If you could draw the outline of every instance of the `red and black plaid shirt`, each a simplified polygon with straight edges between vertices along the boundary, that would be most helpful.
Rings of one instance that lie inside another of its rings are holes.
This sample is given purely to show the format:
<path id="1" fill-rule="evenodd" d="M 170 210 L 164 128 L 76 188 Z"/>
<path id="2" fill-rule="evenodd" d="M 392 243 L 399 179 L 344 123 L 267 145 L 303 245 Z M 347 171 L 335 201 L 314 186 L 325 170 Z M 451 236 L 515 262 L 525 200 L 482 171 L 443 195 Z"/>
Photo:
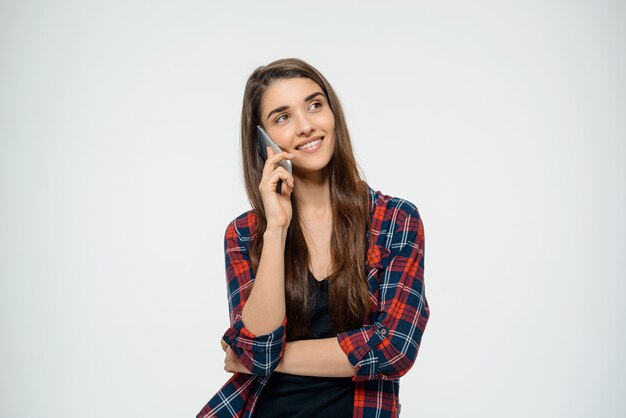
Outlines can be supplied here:
<path id="1" fill-rule="evenodd" d="M 399 380 L 414 364 L 429 315 L 429 309 L 424 290 L 424 228 L 417 207 L 409 201 L 400 198 L 388 196 L 369 188 L 372 229 L 368 231 L 367 270 L 372 306 L 371 313 L 361 328 L 339 333 L 337 337 L 339 344 L 355 368 L 355 385 L 353 418 L 396 418 L 400 413 L 399 392 Z M 223 338 L 244 366 L 254 374 L 235 373 L 197 414 L 197 418 L 221 417 L 252 417 L 256 401 L 268 381 L 268 377 L 277 366 L 284 351 L 286 339 L 286 317 L 280 327 L 268 334 L 256 336 L 245 327 L 241 318 L 244 290 L 253 285 L 254 279 L 248 248 L 256 229 L 256 215 L 250 210 L 237 217 L 228 226 L 225 233 L 225 254 L 230 324 Z"/>

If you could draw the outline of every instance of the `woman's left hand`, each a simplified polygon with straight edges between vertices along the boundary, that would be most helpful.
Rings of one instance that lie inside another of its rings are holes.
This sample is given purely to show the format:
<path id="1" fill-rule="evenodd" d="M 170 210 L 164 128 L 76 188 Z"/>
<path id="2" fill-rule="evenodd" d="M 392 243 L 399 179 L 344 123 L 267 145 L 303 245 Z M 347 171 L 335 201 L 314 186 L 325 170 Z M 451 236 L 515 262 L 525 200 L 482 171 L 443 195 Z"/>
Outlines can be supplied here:
<path id="1" fill-rule="evenodd" d="M 222 348 L 225 352 L 226 356 L 224 362 L 224 370 L 227 372 L 234 373 L 241 372 L 239 373 L 253 374 L 247 369 L 246 369 L 238 359 L 232 350 L 232 348 L 222 339 L 220 339 L 221 344 Z"/>

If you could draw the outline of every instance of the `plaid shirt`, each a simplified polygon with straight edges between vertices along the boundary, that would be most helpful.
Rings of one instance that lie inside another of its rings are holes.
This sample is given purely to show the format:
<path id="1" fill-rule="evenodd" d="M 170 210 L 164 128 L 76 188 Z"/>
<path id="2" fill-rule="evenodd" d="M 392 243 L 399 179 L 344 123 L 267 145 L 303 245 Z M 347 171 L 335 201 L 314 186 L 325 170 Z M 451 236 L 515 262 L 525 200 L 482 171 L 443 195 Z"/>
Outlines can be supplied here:
<path id="1" fill-rule="evenodd" d="M 355 385 L 353 418 L 395 418 L 400 414 L 399 391 L 399 380 L 414 364 L 429 315 L 429 307 L 425 297 L 423 277 L 424 265 L 424 229 L 417 207 L 408 201 L 400 198 L 388 196 L 369 188 L 372 228 L 368 232 L 367 271 L 372 307 L 363 327 L 337 334 L 338 343 L 356 369 L 353 379 Z M 256 336 L 243 325 L 241 315 L 244 303 L 243 290 L 253 285 L 254 279 L 248 248 L 256 228 L 256 215 L 250 210 L 237 217 L 228 226 L 225 233 L 225 254 L 230 324 L 222 339 L 230 345 L 239 361 L 254 374 L 234 373 L 198 414 L 196 418 L 221 417 L 252 418 L 256 401 L 267 383 L 269 376 L 278 364 L 284 351 L 286 340 L 286 317 L 278 328 L 270 333 Z"/>

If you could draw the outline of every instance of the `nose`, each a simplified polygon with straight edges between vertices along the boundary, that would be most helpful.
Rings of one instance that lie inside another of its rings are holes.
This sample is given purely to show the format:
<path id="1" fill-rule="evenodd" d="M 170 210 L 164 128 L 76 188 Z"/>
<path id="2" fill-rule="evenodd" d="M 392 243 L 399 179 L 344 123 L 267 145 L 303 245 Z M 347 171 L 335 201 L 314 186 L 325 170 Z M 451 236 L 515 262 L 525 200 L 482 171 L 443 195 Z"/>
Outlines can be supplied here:
<path id="1" fill-rule="evenodd" d="M 310 133 L 314 131 L 315 127 L 313 123 L 308 116 L 309 115 L 303 114 L 298 119 L 298 125 L 297 127 L 298 131 L 298 135 L 306 137 L 310 135 Z"/>

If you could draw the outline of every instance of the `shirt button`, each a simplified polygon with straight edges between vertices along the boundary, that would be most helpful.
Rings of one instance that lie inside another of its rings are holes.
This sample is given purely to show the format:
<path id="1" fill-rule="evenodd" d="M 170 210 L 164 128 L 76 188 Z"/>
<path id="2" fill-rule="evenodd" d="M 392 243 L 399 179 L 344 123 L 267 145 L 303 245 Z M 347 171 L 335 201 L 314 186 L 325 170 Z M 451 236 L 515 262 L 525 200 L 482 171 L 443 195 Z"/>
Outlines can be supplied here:
<path id="1" fill-rule="evenodd" d="M 383 329 L 380 330 L 380 332 L 383 336 L 386 335 L 387 331 L 387 330 L 383 328 Z"/>

